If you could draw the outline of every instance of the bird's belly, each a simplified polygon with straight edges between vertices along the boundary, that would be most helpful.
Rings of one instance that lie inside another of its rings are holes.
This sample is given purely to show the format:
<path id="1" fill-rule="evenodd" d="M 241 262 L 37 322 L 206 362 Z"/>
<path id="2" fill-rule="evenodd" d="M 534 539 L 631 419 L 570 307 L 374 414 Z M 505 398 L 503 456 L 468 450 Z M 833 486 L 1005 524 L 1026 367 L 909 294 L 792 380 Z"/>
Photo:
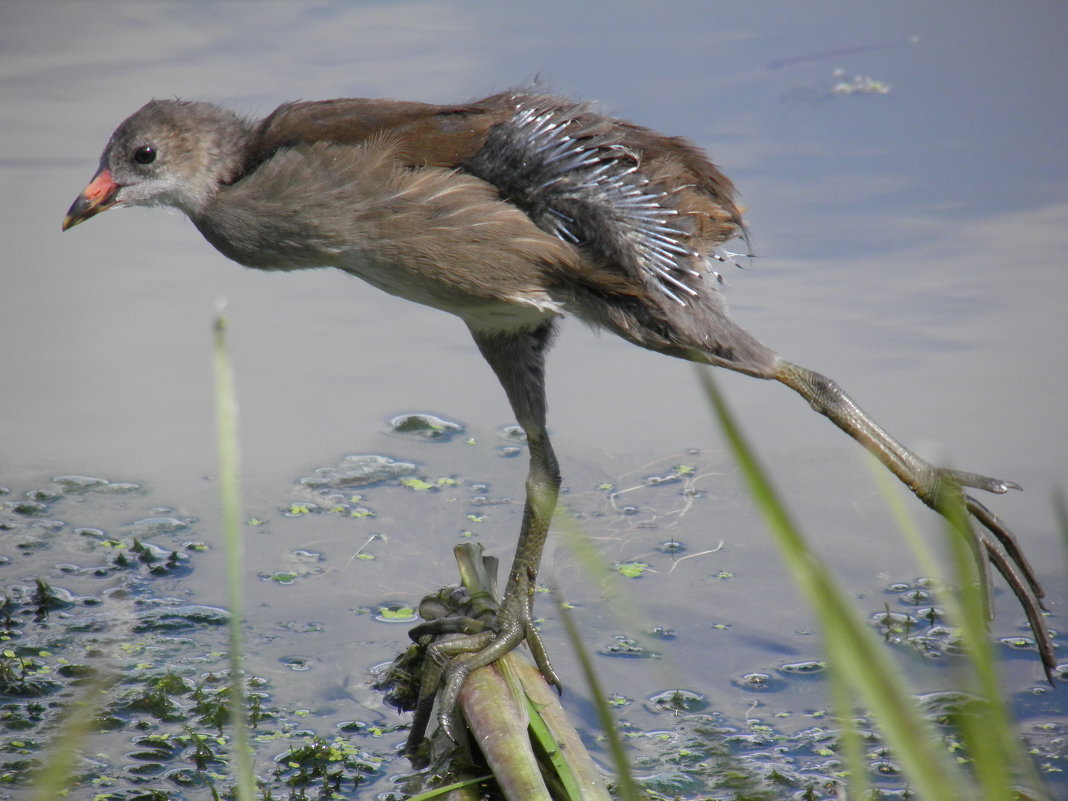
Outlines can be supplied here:
<path id="1" fill-rule="evenodd" d="M 406 263 L 376 258 L 372 253 L 349 250 L 337 267 L 392 295 L 459 316 L 474 329 L 482 331 L 505 331 L 534 327 L 553 317 L 563 315 L 563 307 L 542 290 L 515 286 L 503 292 L 489 280 L 485 285 L 468 275 L 462 278 L 442 270 L 414 269 Z"/>

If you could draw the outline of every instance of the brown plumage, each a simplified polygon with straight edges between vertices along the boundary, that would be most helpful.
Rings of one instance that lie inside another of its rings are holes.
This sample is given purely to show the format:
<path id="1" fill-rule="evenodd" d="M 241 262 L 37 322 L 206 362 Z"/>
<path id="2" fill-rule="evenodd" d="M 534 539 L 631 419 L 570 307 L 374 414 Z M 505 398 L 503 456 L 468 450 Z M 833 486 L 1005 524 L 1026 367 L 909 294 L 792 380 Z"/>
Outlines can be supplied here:
<path id="1" fill-rule="evenodd" d="M 114 205 L 167 205 L 183 210 L 215 248 L 242 265 L 273 271 L 333 265 L 394 294 L 461 316 L 498 377 L 528 438 L 530 464 L 524 520 L 495 631 L 450 642 L 441 721 L 448 732 L 453 704 L 466 674 L 526 640 L 548 681 L 558 684 L 530 618 L 536 574 L 560 484 L 559 470 L 545 427 L 544 359 L 557 318 L 567 312 L 649 349 L 784 383 L 876 456 L 927 504 L 938 511 L 949 496 L 966 504 L 977 548 L 1004 576 L 1028 615 L 1048 677 L 1054 664 L 1052 645 L 1041 615 L 1041 590 L 1008 528 L 962 489 L 970 486 L 999 494 L 1017 486 L 1011 482 L 930 466 L 887 434 L 830 379 L 782 359 L 733 321 L 726 311 L 714 267 L 731 258 L 720 246 L 745 232 L 731 182 L 690 142 L 598 114 L 591 106 L 556 97 L 512 91 L 454 107 L 384 100 L 346 99 L 285 104 L 257 123 L 205 102 L 152 101 L 121 124 L 109 141 L 94 179 L 69 210 L 64 230 Z M 420 736 L 434 688 L 429 688 L 412 735 Z"/>

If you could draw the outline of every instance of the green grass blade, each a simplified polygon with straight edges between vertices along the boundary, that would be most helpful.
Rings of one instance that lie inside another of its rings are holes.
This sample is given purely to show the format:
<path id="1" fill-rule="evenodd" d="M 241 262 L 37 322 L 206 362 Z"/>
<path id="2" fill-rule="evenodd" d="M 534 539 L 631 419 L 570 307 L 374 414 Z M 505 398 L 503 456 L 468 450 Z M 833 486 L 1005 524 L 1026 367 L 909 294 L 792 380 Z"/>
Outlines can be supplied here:
<path id="1" fill-rule="evenodd" d="M 962 502 L 954 502 L 942 511 L 947 516 L 947 529 L 956 575 L 959 615 L 955 621 L 960 631 L 977 695 L 976 700 L 965 709 L 960 720 L 963 738 L 971 756 L 975 772 L 985 796 L 993 801 L 1010 801 L 1017 797 L 1013 785 L 1012 763 L 1023 766 L 1018 744 L 1008 712 L 1002 700 L 995 658 L 989 634 L 985 582 L 984 576 L 977 570 L 969 541 L 971 534 L 967 513 Z"/>
<path id="2" fill-rule="evenodd" d="M 633 777 L 623 744 L 616 728 L 614 719 L 606 701 L 606 696 L 587 649 L 581 638 L 577 627 L 565 602 L 555 589 L 553 593 L 568 640 L 578 659 L 581 671 L 589 689 L 592 701 L 605 736 L 616 777 L 615 789 L 617 797 L 624 801 L 640 801 L 642 796 Z"/>
<path id="3" fill-rule="evenodd" d="M 79 758 L 79 746 L 94 729 L 94 719 L 104 695 L 120 678 L 116 672 L 107 672 L 102 668 L 87 684 L 82 692 L 68 703 L 64 713 L 64 719 L 51 743 L 48 758 L 34 776 L 32 784 L 32 801 L 49 801 L 66 796 L 73 785 L 73 773 L 75 765 Z"/>
<path id="4" fill-rule="evenodd" d="M 803 593 L 819 616 L 824 630 L 828 653 L 833 655 L 834 666 L 875 716 L 916 791 L 928 801 L 954 801 L 974 797 L 969 783 L 960 768 L 948 757 L 931 725 L 923 718 L 897 670 L 887 661 L 872 633 L 860 622 L 857 612 L 807 545 L 775 492 L 717 388 L 708 369 L 698 369 L 698 375 L 753 496 Z"/>
<path id="5" fill-rule="evenodd" d="M 862 738 L 854 721 L 853 699 L 847 680 L 832 663 L 827 673 L 831 692 L 833 706 L 839 726 L 842 760 L 848 772 L 847 781 L 847 798 L 858 799 L 866 799 L 872 797 L 871 786 L 869 782 Z"/>
<path id="6" fill-rule="evenodd" d="M 532 738 L 538 743 L 548 758 L 565 791 L 567 799 L 578 801 L 582 798 L 582 791 L 566 758 L 549 726 L 542 717 L 539 708 L 530 698 L 526 696 L 529 719 L 529 727 Z"/>
<path id="7" fill-rule="evenodd" d="M 875 459 L 869 461 L 874 477 L 896 521 L 924 574 L 932 580 L 941 605 L 945 607 L 948 619 L 957 626 L 968 661 L 960 673 L 959 683 L 977 698 L 962 714 L 959 721 L 963 742 L 971 758 L 979 786 L 983 789 L 985 799 L 1013 799 L 1018 797 L 1013 781 L 1016 776 L 1023 777 L 1035 788 L 1041 787 L 1041 781 L 1019 744 L 999 681 L 996 657 L 990 638 L 987 621 L 987 597 L 982 584 L 985 580 L 975 562 L 967 513 L 960 501 L 945 510 L 947 533 L 955 576 L 951 581 L 903 502 L 900 491 Z"/>
<path id="8" fill-rule="evenodd" d="M 242 590 L 243 545 L 241 535 L 241 508 L 238 478 L 239 470 L 239 451 L 237 429 L 238 416 L 233 374 L 226 342 L 226 320 L 220 312 L 214 322 L 214 365 L 220 500 L 222 511 L 230 617 L 230 706 L 237 801 L 254 801 L 255 785 L 248 730 L 244 687 L 242 626 L 244 621 Z"/>

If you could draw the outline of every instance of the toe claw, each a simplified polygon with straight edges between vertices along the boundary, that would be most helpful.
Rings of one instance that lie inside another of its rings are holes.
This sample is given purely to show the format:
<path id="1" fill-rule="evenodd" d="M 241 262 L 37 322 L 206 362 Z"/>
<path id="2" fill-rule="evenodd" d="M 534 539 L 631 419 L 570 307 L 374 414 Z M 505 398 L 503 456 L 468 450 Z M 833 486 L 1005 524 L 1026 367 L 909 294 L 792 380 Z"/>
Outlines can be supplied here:
<path id="1" fill-rule="evenodd" d="M 452 712 L 441 712 L 438 716 L 438 723 L 441 730 L 454 744 L 459 742 L 457 737 L 453 721 L 454 716 Z"/>
<path id="2" fill-rule="evenodd" d="M 973 473 L 954 470 L 940 470 L 943 480 L 947 480 L 959 487 L 965 487 L 977 489 L 997 494 L 1003 494 L 1011 490 L 1022 490 L 1021 486 L 1015 482 L 1007 480 L 993 478 Z"/>
<path id="3" fill-rule="evenodd" d="M 985 490 L 997 494 L 1003 494 L 1007 492 L 1011 489 L 1016 490 L 1022 490 L 1021 486 L 1015 482 L 999 479 L 986 479 L 987 483 L 981 485 L 976 488 Z M 976 485 L 967 485 L 971 487 Z"/>

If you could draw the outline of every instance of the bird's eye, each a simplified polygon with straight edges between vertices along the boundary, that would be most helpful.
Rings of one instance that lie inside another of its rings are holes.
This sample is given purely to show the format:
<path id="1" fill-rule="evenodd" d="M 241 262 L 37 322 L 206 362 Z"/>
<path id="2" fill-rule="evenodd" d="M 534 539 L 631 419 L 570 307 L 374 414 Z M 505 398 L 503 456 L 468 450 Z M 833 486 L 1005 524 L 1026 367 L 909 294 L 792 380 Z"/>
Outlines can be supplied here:
<path id="1" fill-rule="evenodd" d="M 156 149 L 149 145 L 139 146 L 134 152 L 133 157 L 134 161 L 140 164 L 145 165 L 149 164 L 155 161 L 157 154 Z"/>

